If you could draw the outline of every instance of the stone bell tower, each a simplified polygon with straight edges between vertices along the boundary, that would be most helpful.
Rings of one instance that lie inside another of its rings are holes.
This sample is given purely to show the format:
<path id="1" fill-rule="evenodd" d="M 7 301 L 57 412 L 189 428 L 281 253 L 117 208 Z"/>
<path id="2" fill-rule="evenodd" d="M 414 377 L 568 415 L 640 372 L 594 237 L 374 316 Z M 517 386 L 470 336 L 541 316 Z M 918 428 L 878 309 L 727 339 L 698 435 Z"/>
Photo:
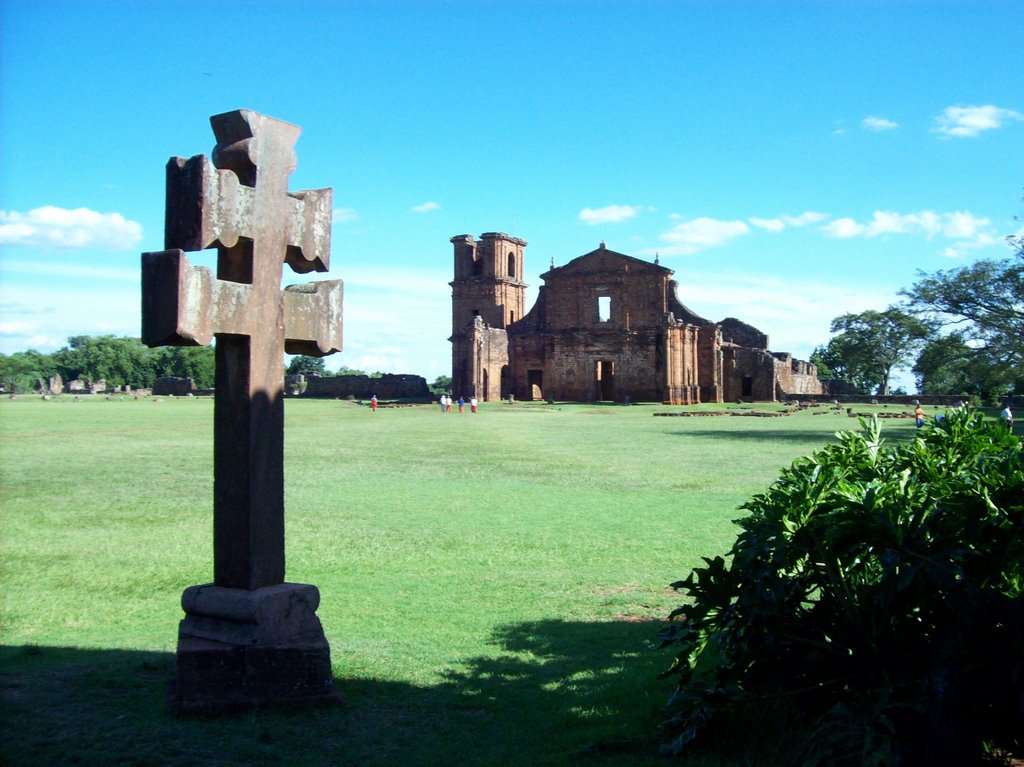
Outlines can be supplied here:
<path id="1" fill-rule="evenodd" d="M 525 313 L 524 253 L 527 241 L 502 233 L 483 233 L 479 241 L 467 233 L 450 238 L 454 248 L 454 280 L 450 283 L 452 290 L 453 324 L 451 337 L 453 357 L 452 372 L 452 396 L 476 397 L 485 401 L 491 401 L 508 396 L 509 361 L 506 328 L 523 317 Z"/>

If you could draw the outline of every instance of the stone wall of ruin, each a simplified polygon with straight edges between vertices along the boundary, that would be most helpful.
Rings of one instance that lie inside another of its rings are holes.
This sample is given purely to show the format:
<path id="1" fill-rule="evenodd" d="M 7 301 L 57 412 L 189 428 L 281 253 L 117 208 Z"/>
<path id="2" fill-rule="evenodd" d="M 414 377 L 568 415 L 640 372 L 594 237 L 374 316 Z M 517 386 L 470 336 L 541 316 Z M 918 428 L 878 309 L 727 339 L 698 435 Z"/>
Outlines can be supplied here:
<path id="1" fill-rule="evenodd" d="M 723 320 L 719 323 L 722 335 L 722 340 L 727 343 L 733 343 L 740 346 L 750 347 L 756 349 L 767 350 L 769 346 L 768 336 L 756 328 L 735 318 L 730 317 Z"/>
<path id="2" fill-rule="evenodd" d="M 63 389 L 72 394 L 98 394 L 106 392 L 107 388 L 104 379 L 100 379 L 93 381 L 87 378 L 75 379 L 67 382 Z"/>
<path id="3" fill-rule="evenodd" d="M 777 389 L 775 361 L 771 354 L 761 349 L 753 348 L 731 344 L 724 344 L 722 348 L 723 358 L 724 401 L 775 401 Z"/>
<path id="4" fill-rule="evenodd" d="M 468 398 L 474 396 L 483 401 L 496 401 L 507 396 L 508 336 L 504 330 L 492 328 L 477 319 L 468 332 L 456 334 L 451 338 L 453 353 L 452 396 Z"/>
<path id="5" fill-rule="evenodd" d="M 638 332 L 623 339 L 620 333 L 595 331 L 582 336 L 572 332 L 531 336 L 515 340 L 512 356 L 512 390 L 518 400 L 549 399 L 571 401 L 662 401 L 665 393 L 664 342 L 656 333 Z"/>
<path id="6" fill-rule="evenodd" d="M 33 390 L 42 394 L 46 394 L 59 395 L 63 393 L 64 389 L 64 384 L 60 375 L 56 374 L 48 379 L 36 379 L 33 386 Z"/>
<path id="7" fill-rule="evenodd" d="M 698 332 L 698 365 L 700 393 L 700 402 L 706 402 L 715 403 L 722 402 L 725 395 L 724 372 L 723 368 L 724 358 L 722 350 L 720 329 L 715 325 L 708 325 L 700 328 Z"/>
<path id="8" fill-rule="evenodd" d="M 366 399 L 376 395 L 378 399 L 431 399 L 432 395 L 425 379 L 421 376 L 401 374 L 385 374 L 380 377 L 353 375 L 326 377 L 311 375 L 306 376 L 306 390 L 299 396 L 318 398 L 346 398 L 350 396 L 355 398 Z"/>
<path id="9" fill-rule="evenodd" d="M 174 377 L 168 376 L 156 378 L 152 389 L 153 395 L 164 396 L 183 396 L 194 395 L 196 392 L 196 385 L 193 379 L 189 377 Z"/>
<path id="10" fill-rule="evenodd" d="M 598 330 L 605 327 L 628 331 L 661 327 L 665 321 L 665 276 L 657 272 L 646 273 L 637 271 L 626 272 L 620 271 L 577 272 L 549 277 L 547 283 L 546 321 L 550 327 L 562 329 L 577 329 Z M 598 311 L 600 297 L 608 298 L 609 317 L 603 322 Z"/>
<path id="11" fill-rule="evenodd" d="M 778 386 L 782 395 L 799 395 L 822 394 L 826 391 L 824 385 L 818 378 L 816 366 L 810 362 L 794 359 L 791 355 L 783 353 L 777 353 L 773 355 L 775 359 L 775 373 Z"/>
<path id="12" fill-rule="evenodd" d="M 513 337 L 511 346 L 512 392 L 519 400 L 550 399 L 564 401 L 646 401 L 694 404 L 701 401 L 701 388 L 698 378 L 701 351 L 698 346 L 698 329 L 690 325 L 620 334 L 609 329 L 585 334 L 569 331 Z"/>

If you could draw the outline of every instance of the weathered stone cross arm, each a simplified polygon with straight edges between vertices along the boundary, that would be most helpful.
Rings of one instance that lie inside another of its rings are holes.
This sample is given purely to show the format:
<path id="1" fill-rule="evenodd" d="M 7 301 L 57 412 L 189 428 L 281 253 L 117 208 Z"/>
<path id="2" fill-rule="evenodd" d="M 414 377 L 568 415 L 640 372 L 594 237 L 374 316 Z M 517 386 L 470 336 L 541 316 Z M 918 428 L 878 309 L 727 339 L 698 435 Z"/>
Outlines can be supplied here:
<path id="1" fill-rule="evenodd" d="M 252 331 L 249 305 L 251 288 L 249 284 L 217 279 L 209 268 L 192 265 L 182 250 L 170 250 L 143 254 L 142 269 L 143 274 L 142 341 L 148 345 L 208 345 L 216 333 L 247 335 Z M 285 343 L 285 353 L 313 356 L 326 356 L 342 349 L 343 280 L 330 280 L 286 286 L 282 294 Z"/>
<path id="2" fill-rule="evenodd" d="M 342 344 L 343 280 L 322 281 L 286 286 L 283 294 L 285 326 L 285 351 L 289 354 L 300 354 L 310 356 L 325 356 L 341 350 Z"/>
<path id="3" fill-rule="evenodd" d="M 255 188 L 242 182 L 248 174 L 245 169 L 220 169 L 204 154 L 187 159 L 173 156 L 167 163 L 167 215 L 165 225 L 165 249 L 179 248 L 185 251 L 203 250 L 216 245 L 233 248 L 241 237 L 251 237 L 256 227 L 253 219 Z M 332 188 L 287 193 L 283 226 L 286 236 L 286 263 L 297 273 L 329 271 Z M 229 162 L 226 151 L 215 152 L 215 161 Z"/>

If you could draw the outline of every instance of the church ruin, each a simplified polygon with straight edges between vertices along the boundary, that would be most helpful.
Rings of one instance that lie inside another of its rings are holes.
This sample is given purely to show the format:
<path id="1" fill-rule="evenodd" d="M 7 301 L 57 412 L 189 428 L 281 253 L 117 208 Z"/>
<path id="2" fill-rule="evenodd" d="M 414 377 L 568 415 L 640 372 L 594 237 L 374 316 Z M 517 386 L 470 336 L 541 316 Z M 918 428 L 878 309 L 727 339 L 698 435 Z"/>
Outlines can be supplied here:
<path id="1" fill-rule="evenodd" d="M 523 271 L 526 240 L 493 231 L 476 239 L 467 233 L 450 238 L 454 248 L 452 359 L 452 393 L 457 396 L 475 396 L 486 402 L 501 399 L 581 401 L 650 401 L 677 404 L 734 401 L 780 401 L 792 396 L 824 393 L 814 365 L 768 349 L 768 336 L 734 317 L 714 323 L 694 313 L 678 300 L 672 269 L 600 247 L 540 276 L 544 280 L 533 308 L 526 310 Z"/>

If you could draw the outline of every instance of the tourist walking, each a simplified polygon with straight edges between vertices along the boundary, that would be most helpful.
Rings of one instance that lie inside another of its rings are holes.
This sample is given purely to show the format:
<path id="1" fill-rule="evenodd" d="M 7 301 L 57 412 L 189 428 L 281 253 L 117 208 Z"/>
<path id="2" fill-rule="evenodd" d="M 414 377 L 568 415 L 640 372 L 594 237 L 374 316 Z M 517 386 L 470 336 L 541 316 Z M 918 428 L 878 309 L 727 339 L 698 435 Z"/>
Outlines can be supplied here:
<path id="1" fill-rule="evenodd" d="M 378 402 L 376 396 L 372 394 L 370 402 L 371 411 L 375 413 L 378 406 Z"/>
<path id="2" fill-rule="evenodd" d="M 1008 402 L 1000 413 L 1000 418 L 1006 423 L 1008 427 L 1012 430 L 1013 426 L 1013 415 L 1009 404 Z"/>
<path id="3" fill-rule="evenodd" d="M 914 415 L 915 419 L 917 428 L 921 428 L 924 424 L 925 414 L 923 409 L 919 403 L 915 408 Z"/>
<path id="4" fill-rule="evenodd" d="M 470 398 L 471 413 L 477 413 L 478 402 L 475 396 Z"/>

